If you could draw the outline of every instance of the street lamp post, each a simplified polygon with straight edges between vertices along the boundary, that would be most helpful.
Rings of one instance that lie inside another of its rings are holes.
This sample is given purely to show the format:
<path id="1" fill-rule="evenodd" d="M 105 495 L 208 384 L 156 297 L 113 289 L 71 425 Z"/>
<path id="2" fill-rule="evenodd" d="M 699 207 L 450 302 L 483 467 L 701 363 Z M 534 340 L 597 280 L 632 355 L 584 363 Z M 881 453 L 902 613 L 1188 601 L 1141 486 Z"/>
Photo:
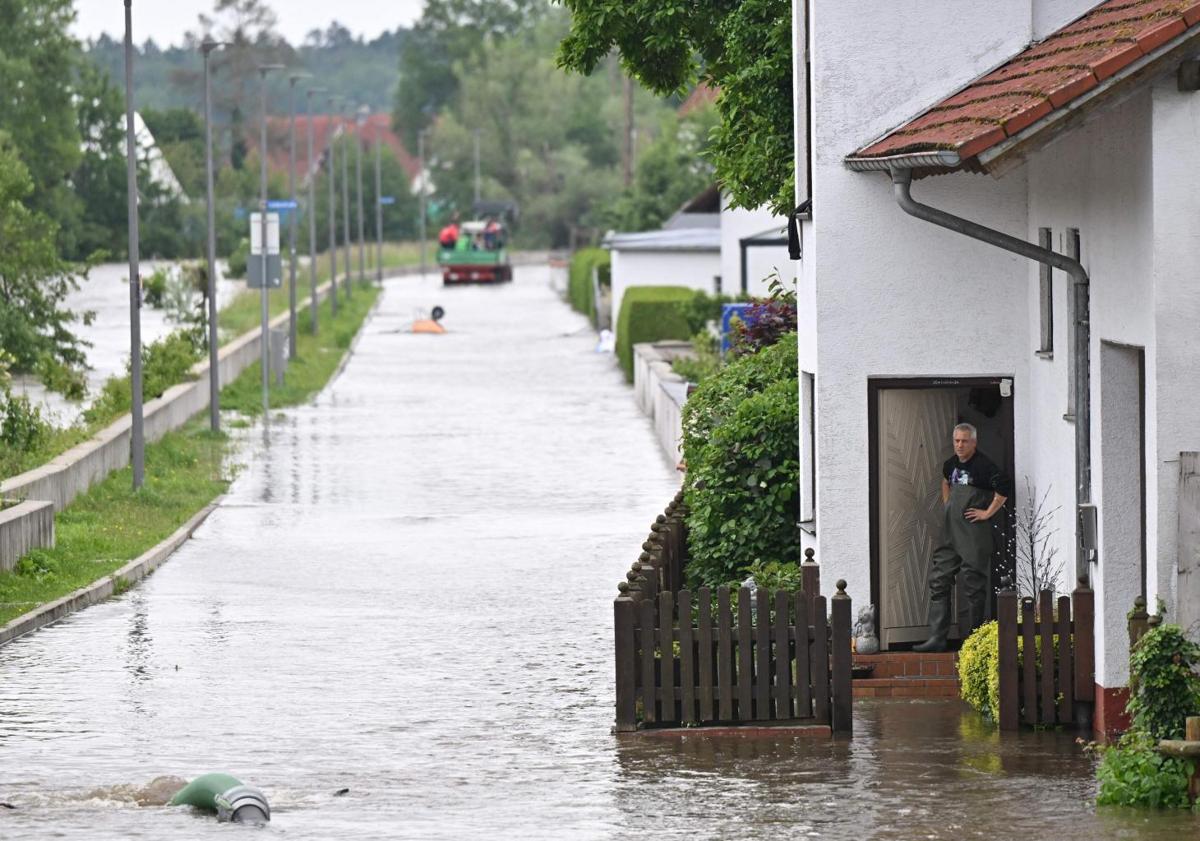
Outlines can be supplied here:
<path id="1" fill-rule="evenodd" d="M 376 277 L 378 283 L 382 285 L 383 279 L 383 233 L 382 206 L 381 149 L 381 131 L 377 131 L 374 140 L 375 164 L 375 191 L 376 205 L 375 209 L 377 242 Z"/>
<path id="2" fill-rule="evenodd" d="M 331 313 L 336 317 L 338 306 L 337 281 L 337 251 L 336 228 L 337 209 L 336 196 L 336 162 L 334 121 L 337 110 L 338 97 L 330 96 L 328 100 L 330 113 L 329 118 L 328 140 L 326 144 L 329 188 L 328 199 L 329 207 L 328 220 L 329 228 L 330 288 Z"/>
<path id="3" fill-rule="evenodd" d="M 324 88 L 315 88 L 306 90 L 307 139 L 307 158 L 308 198 L 307 213 L 309 220 L 310 294 L 311 292 L 310 311 L 310 331 L 315 335 L 318 330 L 316 234 L 315 172 L 314 167 L 314 132 L 312 108 L 312 96 L 316 93 L 323 92 Z"/>
<path id="4" fill-rule="evenodd" d="M 124 0 L 125 14 L 125 55 L 128 233 L 130 308 L 131 396 L 131 451 L 132 485 L 135 491 L 142 487 L 144 479 L 144 452 L 143 397 L 140 323 L 141 293 L 139 271 L 138 193 L 136 172 L 137 166 L 133 91 L 132 0 Z"/>
<path id="5" fill-rule="evenodd" d="M 481 195 L 480 151 L 480 131 L 477 127 L 473 132 L 474 148 L 474 201 L 477 206 L 480 201 Z"/>
<path id="6" fill-rule="evenodd" d="M 297 81 L 307 77 L 308 73 L 291 73 L 289 77 L 289 111 L 290 115 L 289 162 L 289 197 L 293 205 L 289 210 L 289 359 L 296 359 L 297 329 L 296 255 L 296 241 L 297 233 L 296 218 L 298 207 L 296 203 L 296 149 L 295 126 L 296 119 L 295 102 L 295 86 Z"/>
<path id="7" fill-rule="evenodd" d="M 262 401 L 265 423 L 269 412 L 269 348 L 270 344 L 269 323 L 269 274 L 267 164 L 267 75 L 274 70 L 284 69 L 286 65 L 276 64 L 268 64 L 257 67 L 260 77 L 260 225 L 261 236 L 260 240 L 262 264 L 260 345 L 261 349 L 261 379 Z"/>
<path id="8" fill-rule="evenodd" d="M 349 138 L 348 121 L 347 124 L 347 143 L 343 143 L 342 168 L 343 233 L 344 259 L 344 281 L 343 290 L 348 300 L 352 294 L 351 271 L 351 248 L 349 182 L 349 149 L 348 142 Z M 345 104 L 349 107 L 354 107 L 349 103 Z"/>
<path id="9" fill-rule="evenodd" d="M 357 220 L 359 247 L 359 283 L 366 283 L 365 266 L 364 206 L 363 191 L 362 143 L 366 118 L 370 111 L 368 106 L 364 105 L 357 110 L 357 130 L 355 140 L 356 163 L 357 201 Z"/>
<path id="10" fill-rule="evenodd" d="M 206 170 L 207 228 L 207 247 L 206 251 L 207 265 L 210 405 L 210 427 L 213 432 L 220 431 L 219 370 L 217 323 L 215 235 L 214 189 L 214 174 L 212 136 L 210 53 L 223 45 L 220 41 L 206 40 L 200 45 L 203 56 L 204 77 L 205 140 Z"/>
<path id="11" fill-rule="evenodd" d="M 418 133 L 419 182 L 419 238 L 421 274 L 424 275 L 426 268 L 426 193 L 425 130 L 421 129 Z"/>

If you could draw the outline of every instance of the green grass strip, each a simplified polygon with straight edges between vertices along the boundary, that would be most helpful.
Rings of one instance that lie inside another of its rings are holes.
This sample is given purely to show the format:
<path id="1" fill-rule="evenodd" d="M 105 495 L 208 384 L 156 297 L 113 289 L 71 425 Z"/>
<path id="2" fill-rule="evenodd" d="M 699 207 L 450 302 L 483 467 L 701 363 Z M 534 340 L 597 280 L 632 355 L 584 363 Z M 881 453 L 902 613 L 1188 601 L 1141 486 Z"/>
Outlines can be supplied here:
<path id="1" fill-rule="evenodd" d="M 101 579 L 164 540 L 201 509 L 226 490 L 236 471 L 230 438 L 210 433 L 204 413 L 145 449 L 145 482 L 141 491 L 133 492 L 131 469 L 115 471 L 56 515 L 56 547 L 29 552 L 11 572 L 0 572 L 0 624 Z M 330 315 L 328 302 L 321 304 L 321 327 L 316 337 L 302 330 L 297 345 L 298 358 L 290 363 L 283 387 L 271 387 L 271 408 L 280 408 L 305 402 L 329 381 L 381 290 L 376 287 L 356 287 L 349 303 L 340 306 L 336 319 Z M 222 409 L 253 415 L 261 413 L 260 368 L 255 364 L 222 390 Z"/>

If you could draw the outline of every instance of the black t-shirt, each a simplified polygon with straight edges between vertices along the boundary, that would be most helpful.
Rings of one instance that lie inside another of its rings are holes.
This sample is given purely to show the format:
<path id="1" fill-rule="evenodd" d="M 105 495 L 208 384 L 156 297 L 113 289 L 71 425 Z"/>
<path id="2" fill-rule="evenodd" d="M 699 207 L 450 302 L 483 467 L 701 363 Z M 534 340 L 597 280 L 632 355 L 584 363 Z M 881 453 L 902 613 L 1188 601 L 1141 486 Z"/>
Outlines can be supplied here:
<path id="1" fill-rule="evenodd" d="M 968 485 L 996 492 L 1008 499 L 1012 494 L 1011 480 L 986 456 L 976 449 L 975 454 L 965 463 L 959 461 L 958 456 L 952 456 L 943 464 L 943 477 L 952 485 Z"/>

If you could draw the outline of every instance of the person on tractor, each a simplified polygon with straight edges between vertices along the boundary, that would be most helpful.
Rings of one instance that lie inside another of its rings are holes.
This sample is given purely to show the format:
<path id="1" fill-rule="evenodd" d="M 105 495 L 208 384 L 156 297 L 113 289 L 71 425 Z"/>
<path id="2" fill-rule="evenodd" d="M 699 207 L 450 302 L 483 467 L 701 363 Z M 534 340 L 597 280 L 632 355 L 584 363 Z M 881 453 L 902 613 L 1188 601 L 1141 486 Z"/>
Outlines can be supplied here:
<path id="1" fill-rule="evenodd" d="M 459 218 L 457 211 L 452 216 L 449 223 L 440 230 L 438 239 L 440 245 L 443 249 L 454 250 L 460 237 Z"/>

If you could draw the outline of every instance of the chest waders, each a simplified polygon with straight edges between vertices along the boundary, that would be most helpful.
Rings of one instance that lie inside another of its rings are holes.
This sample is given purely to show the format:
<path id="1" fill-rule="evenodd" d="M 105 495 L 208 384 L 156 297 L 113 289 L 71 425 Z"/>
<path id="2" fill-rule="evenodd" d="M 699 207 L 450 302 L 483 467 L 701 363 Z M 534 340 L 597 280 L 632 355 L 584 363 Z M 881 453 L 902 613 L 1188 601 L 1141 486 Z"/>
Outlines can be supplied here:
<path id="1" fill-rule="evenodd" d="M 955 576 L 961 571 L 970 622 L 968 632 L 981 624 L 985 618 L 990 562 L 993 551 L 992 524 L 990 520 L 971 522 L 963 515 L 968 508 L 987 510 L 994 497 L 994 491 L 972 485 L 950 485 L 950 498 L 945 508 L 942 541 L 933 552 L 929 577 L 930 605 L 929 612 L 930 638 L 924 650 L 944 650 L 951 622 L 951 597 Z"/>

